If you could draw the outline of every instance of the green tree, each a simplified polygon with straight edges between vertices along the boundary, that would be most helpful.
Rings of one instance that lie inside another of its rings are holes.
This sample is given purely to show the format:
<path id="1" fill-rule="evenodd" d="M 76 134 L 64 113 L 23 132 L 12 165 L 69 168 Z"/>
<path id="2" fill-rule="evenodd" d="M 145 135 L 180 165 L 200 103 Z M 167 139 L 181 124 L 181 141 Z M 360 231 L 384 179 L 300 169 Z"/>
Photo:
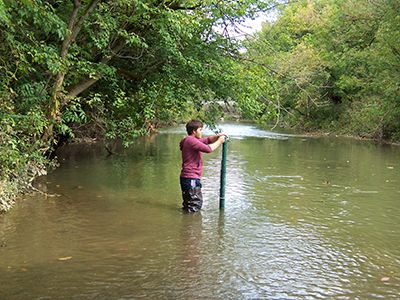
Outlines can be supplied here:
<path id="1" fill-rule="evenodd" d="M 259 108 L 255 110 L 254 117 L 269 120 L 280 117 L 280 121 L 305 128 L 331 130 L 384 139 L 399 140 L 399 111 L 398 104 L 399 95 L 399 50 L 396 41 L 399 37 L 399 2 L 392 1 L 320 0 L 316 1 L 309 0 L 292 3 L 283 8 L 277 20 L 266 24 L 261 32 L 255 38 L 247 42 L 247 51 L 243 59 L 250 64 L 256 64 L 261 76 L 260 80 L 273 83 L 276 97 L 270 88 L 261 89 L 257 86 L 252 90 L 260 90 L 256 101 Z M 266 111 L 265 103 L 269 103 L 269 107 Z"/>
<path id="2" fill-rule="evenodd" d="M 218 116 L 218 108 L 206 115 L 202 111 L 204 103 L 232 97 L 232 82 L 235 78 L 232 54 L 238 52 L 240 44 L 229 37 L 225 27 L 232 23 L 239 22 L 268 6 L 270 1 L 243 0 L 239 1 L 120 0 L 116 1 L 92 0 L 72 0 L 68 1 L 50 0 L 0 0 L 0 110 L 2 134 L 0 139 L 2 164 L 0 181 L 10 183 L 18 189 L 14 174 L 27 169 L 33 164 L 43 169 L 48 156 L 61 136 L 99 136 L 109 138 L 121 138 L 126 146 L 138 135 L 145 134 L 159 124 L 185 119 L 191 114 L 203 117 Z M 34 154 L 26 156 L 27 151 Z"/>

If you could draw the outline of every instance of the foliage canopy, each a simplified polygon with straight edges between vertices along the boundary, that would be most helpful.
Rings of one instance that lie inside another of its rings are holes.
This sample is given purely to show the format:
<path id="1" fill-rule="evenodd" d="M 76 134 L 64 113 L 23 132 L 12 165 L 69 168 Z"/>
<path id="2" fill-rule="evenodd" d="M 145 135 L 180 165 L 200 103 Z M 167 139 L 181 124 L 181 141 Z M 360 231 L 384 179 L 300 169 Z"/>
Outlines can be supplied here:
<path id="1" fill-rule="evenodd" d="M 18 1 L 0 0 L 0 113 L 1 119 L 0 182 L 9 184 L 21 172 L 33 165 L 39 166 L 35 174 L 40 174 L 46 161 L 46 154 L 51 152 L 60 137 L 86 136 L 91 137 L 120 138 L 126 146 L 137 136 L 145 134 L 156 126 L 198 116 L 211 123 L 220 114 L 220 110 L 215 109 L 204 115 L 203 108 L 204 103 L 227 99 L 232 96 L 230 87 L 234 79 L 232 54 L 238 53 L 239 44 L 228 36 L 225 27 L 232 23 L 239 22 L 268 6 L 270 1 L 243 0 L 239 1 L 121 0 L 115 1 L 93 0 L 24 0 Z M 10 189 L 2 185 L 0 193 Z"/>
<path id="2" fill-rule="evenodd" d="M 242 67 L 243 81 L 252 80 L 258 84 L 256 91 L 253 85 L 249 86 L 250 101 L 244 97 L 241 101 L 249 118 L 254 119 L 283 122 L 291 126 L 296 125 L 306 129 L 319 129 L 381 139 L 398 141 L 400 137 L 400 19 L 400 2 L 390 0 L 365 1 L 349 0 L 303 0 L 294 2 L 285 7 L 276 21 L 264 24 L 263 30 L 247 41 L 245 63 Z"/>

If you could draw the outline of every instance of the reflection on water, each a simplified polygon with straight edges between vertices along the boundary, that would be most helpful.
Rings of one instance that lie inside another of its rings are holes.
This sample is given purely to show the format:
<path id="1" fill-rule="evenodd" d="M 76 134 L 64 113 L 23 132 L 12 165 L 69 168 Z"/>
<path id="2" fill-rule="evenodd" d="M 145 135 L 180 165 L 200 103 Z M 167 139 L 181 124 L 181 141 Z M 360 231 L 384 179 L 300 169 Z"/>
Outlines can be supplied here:
<path id="1" fill-rule="evenodd" d="M 201 214 L 185 214 L 180 211 L 181 198 L 179 188 L 180 155 L 178 144 L 184 133 L 184 128 L 169 129 L 151 138 L 142 138 L 128 150 L 121 150 L 118 155 L 107 157 L 101 146 L 71 146 L 60 153 L 61 167 L 38 182 L 38 186 L 55 197 L 36 195 L 23 198 L 14 210 L 0 217 L 0 291 L 3 299 L 292 299 L 369 298 L 398 299 L 400 291 L 400 200 L 399 148 L 346 139 L 328 138 L 310 138 L 267 132 L 250 125 L 224 123 L 223 130 L 231 136 L 228 152 L 226 206 L 224 213 L 218 210 L 220 151 L 205 156 L 203 182 L 204 208 Z"/>

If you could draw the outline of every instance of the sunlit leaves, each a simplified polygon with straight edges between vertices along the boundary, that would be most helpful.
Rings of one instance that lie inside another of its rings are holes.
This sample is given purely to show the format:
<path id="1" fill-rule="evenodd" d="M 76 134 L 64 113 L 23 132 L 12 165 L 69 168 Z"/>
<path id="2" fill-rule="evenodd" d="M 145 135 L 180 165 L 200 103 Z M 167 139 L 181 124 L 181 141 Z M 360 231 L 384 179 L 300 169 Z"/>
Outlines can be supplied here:
<path id="1" fill-rule="evenodd" d="M 293 124 L 299 123 L 312 128 L 339 129 L 345 132 L 387 139 L 395 139 L 400 129 L 399 81 L 395 78 L 400 78 L 399 69 L 399 3 L 394 1 L 318 0 L 320 1 L 300 1 L 289 4 L 276 21 L 265 25 L 262 32 L 258 34 L 256 39 L 249 41 L 245 56 L 266 73 L 255 72 L 256 67 L 252 67 L 243 73 L 249 72 L 253 75 L 258 74 L 260 82 L 274 81 L 275 90 L 278 97 L 274 97 L 267 85 L 260 89 L 260 84 L 254 85 L 253 91 L 257 91 L 259 107 L 255 104 L 251 106 L 254 110 L 252 115 L 257 117 L 257 108 L 260 117 L 281 115 L 280 121 L 288 120 Z M 260 105 L 266 102 L 274 104 L 266 109 Z M 242 102 L 243 109 L 249 108 L 247 102 Z"/>
<path id="2" fill-rule="evenodd" d="M 9 20 L 6 7 L 3 0 L 0 0 L 0 23 L 6 24 L 10 21 Z"/>
<path id="3" fill-rule="evenodd" d="M 238 62 L 233 59 L 240 47 L 240 43 L 229 38 L 217 30 L 217 25 L 238 22 L 264 8 L 273 1 L 242 0 L 238 1 L 168 1 L 121 0 L 117 1 L 80 1 L 80 7 L 73 1 L 55 1 L 33 0 L 9 1 L 0 0 L 0 112 L 2 123 L 0 128 L 7 146 L 0 148 L 0 156 L 4 158 L 4 166 L 8 166 L 1 175 L 13 173 L 12 165 L 21 170 L 35 160 L 45 163 L 43 154 L 50 151 L 56 136 L 73 137 L 77 133 L 109 138 L 120 138 L 126 146 L 139 135 L 146 134 L 157 125 L 186 120 L 193 117 L 199 117 L 211 124 L 222 115 L 218 102 L 236 98 L 239 88 L 236 74 Z M 91 10 L 87 10 L 92 2 L 98 4 Z M 206 113 L 203 108 L 205 104 L 210 108 Z M 248 96 L 250 103 L 254 102 L 252 97 Z"/>

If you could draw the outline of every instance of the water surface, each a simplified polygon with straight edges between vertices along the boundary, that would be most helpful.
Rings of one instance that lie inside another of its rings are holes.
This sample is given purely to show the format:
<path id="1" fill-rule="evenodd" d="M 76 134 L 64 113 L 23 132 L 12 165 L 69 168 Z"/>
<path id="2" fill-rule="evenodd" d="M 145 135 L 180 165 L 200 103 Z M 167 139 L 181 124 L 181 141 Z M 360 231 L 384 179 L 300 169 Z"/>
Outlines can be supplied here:
<path id="1" fill-rule="evenodd" d="M 400 148 L 341 138 L 315 138 L 269 132 L 247 124 L 222 124 L 221 128 L 231 136 L 228 150 L 226 204 L 225 212 L 218 211 L 219 174 L 221 150 L 204 156 L 203 193 L 205 206 L 200 214 L 188 215 L 180 211 L 181 198 L 179 189 L 180 153 L 178 145 L 184 134 L 184 127 L 167 129 L 154 136 L 140 139 L 130 148 L 109 157 L 101 145 L 72 145 L 59 152 L 60 167 L 38 181 L 37 186 L 48 193 L 48 197 L 40 194 L 24 197 L 11 212 L 0 216 L 0 299 L 322 299 L 400 299 Z"/>

